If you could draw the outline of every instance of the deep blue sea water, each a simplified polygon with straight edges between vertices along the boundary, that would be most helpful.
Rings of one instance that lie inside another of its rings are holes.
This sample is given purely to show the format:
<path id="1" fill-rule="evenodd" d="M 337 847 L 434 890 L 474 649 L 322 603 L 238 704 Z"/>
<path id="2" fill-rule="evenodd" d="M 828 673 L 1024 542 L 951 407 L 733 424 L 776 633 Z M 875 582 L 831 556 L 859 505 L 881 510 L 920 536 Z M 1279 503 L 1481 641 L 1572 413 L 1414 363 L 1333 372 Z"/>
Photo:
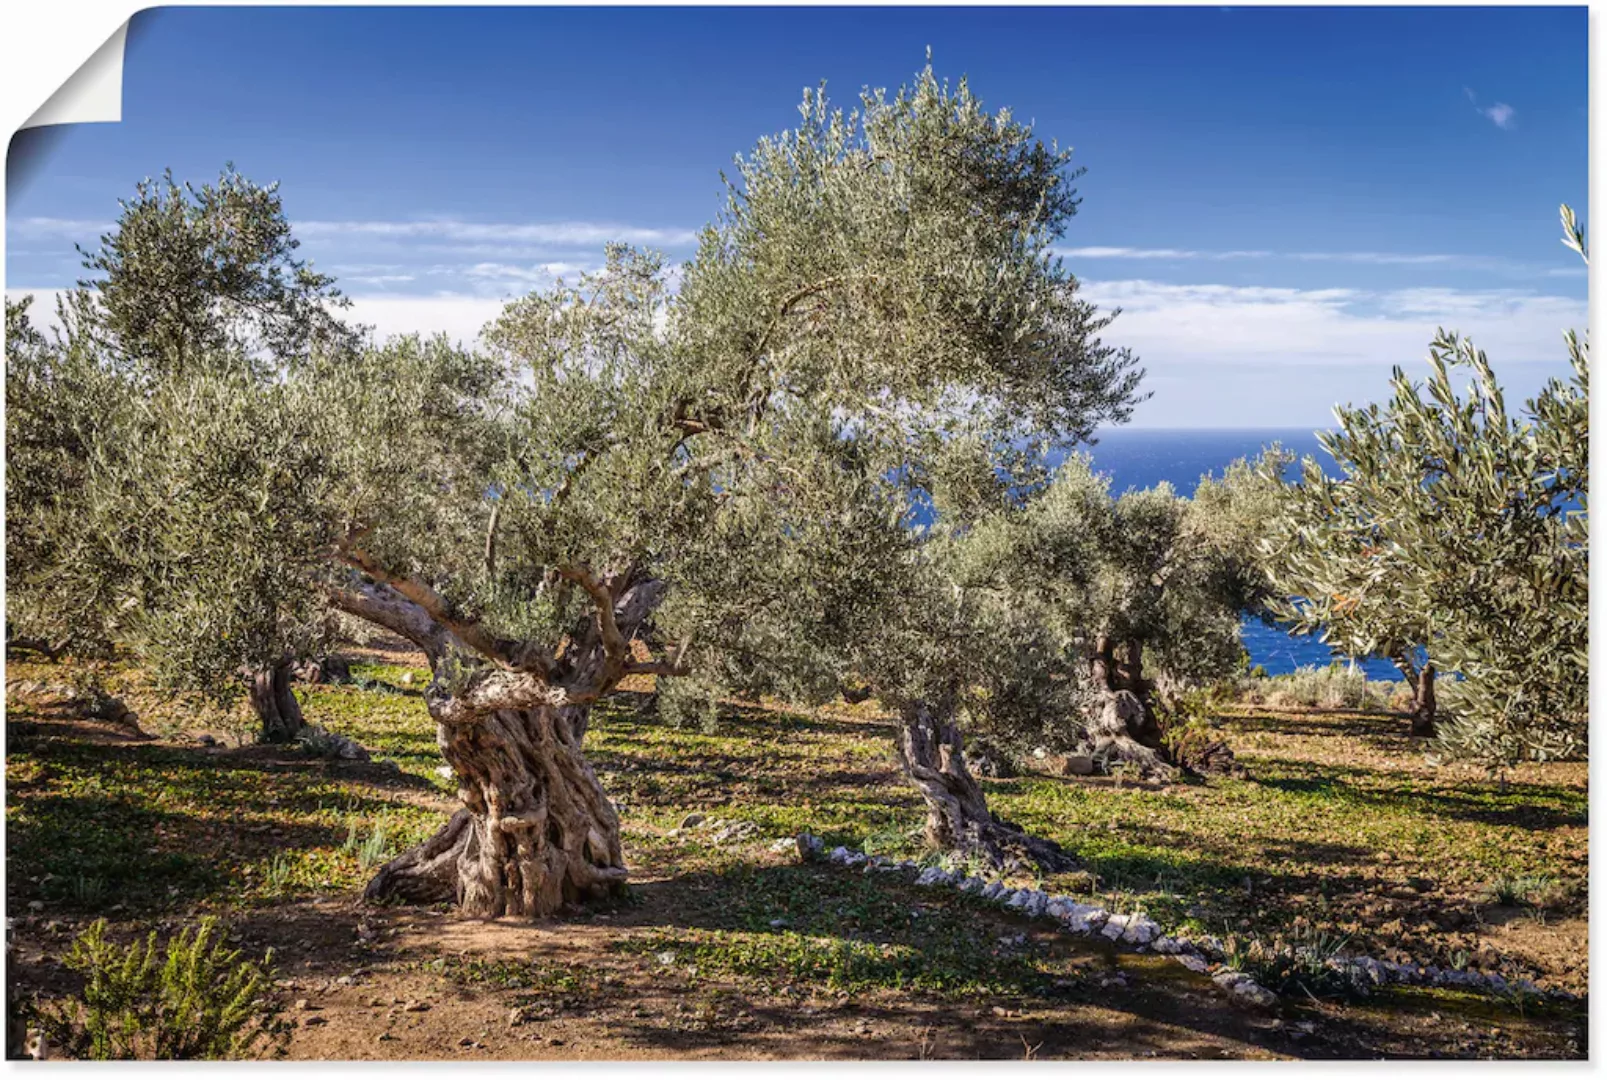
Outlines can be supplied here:
<path id="1" fill-rule="evenodd" d="M 1202 474 L 1219 474 L 1236 458 L 1254 456 L 1274 441 L 1298 455 L 1311 455 L 1332 472 L 1333 461 L 1322 451 L 1314 432 L 1308 429 L 1213 430 L 1115 429 L 1100 433 L 1096 445 L 1087 448 L 1096 470 L 1112 477 L 1111 491 L 1117 494 L 1129 488 L 1147 488 L 1167 480 L 1182 494 L 1191 494 Z M 1277 626 L 1266 626 L 1256 620 L 1246 620 L 1240 632 L 1253 664 L 1261 664 L 1269 674 L 1284 674 L 1306 665 L 1326 665 L 1334 659 L 1328 647 L 1314 637 L 1294 637 Z M 1400 675 L 1388 660 L 1368 658 L 1356 660 L 1371 679 L 1398 680 Z"/>

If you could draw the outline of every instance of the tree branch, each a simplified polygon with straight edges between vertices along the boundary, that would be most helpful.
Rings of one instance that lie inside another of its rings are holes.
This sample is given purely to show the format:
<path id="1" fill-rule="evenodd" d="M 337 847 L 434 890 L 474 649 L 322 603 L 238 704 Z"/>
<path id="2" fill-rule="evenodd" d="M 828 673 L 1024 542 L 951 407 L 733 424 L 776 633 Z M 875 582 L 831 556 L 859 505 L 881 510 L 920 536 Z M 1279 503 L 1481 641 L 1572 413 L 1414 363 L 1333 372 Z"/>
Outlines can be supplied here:
<path id="1" fill-rule="evenodd" d="M 339 554 L 341 559 L 419 608 L 466 647 L 507 668 L 520 671 L 537 671 L 545 676 L 551 674 L 553 659 L 545 649 L 528 642 L 517 642 L 496 638 L 474 619 L 463 619 L 453 614 L 447 601 L 427 584 L 416 579 L 393 574 L 366 551 L 348 542 L 340 547 Z"/>
<path id="2" fill-rule="evenodd" d="M 444 650 L 449 633 L 422 608 L 399 595 L 387 585 L 373 585 L 354 580 L 348 587 L 329 586 L 327 592 L 331 605 L 342 611 L 394 632 L 412 642 L 425 652 L 433 666 Z"/>

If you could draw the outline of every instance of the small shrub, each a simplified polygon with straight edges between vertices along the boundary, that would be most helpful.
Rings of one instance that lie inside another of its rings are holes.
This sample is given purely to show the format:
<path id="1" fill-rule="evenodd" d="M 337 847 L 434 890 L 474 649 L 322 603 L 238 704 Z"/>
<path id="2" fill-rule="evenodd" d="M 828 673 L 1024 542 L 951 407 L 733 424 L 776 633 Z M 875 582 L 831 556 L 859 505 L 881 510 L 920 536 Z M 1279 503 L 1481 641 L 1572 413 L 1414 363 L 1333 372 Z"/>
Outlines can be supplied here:
<path id="1" fill-rule="evenodd" d="M 1296 928 L 1287 936 L 1279 934 L 1268 940 L 1254 935 L 1246 937 L 1228 933 L 1223 940 L 1224 964 L 1231 969 L 1243 972 L 1279 995 L 1305 994 L 1315 998 L 1352 999 L 1367 996 L 1366 984 L 1339 963 L 1340 952 L 1349 938 L 1307 928 Z"/>
<path id="2" fill-rule="evenodd" d="M 377 825 L 367 837 L 361 837 L 357 823 L 353 822 L 348 824 L 348 834 L 341 848 L 344 854 L 356 857 L 362 869 L 368 870 L 388 860 L 390 853 L 390 839 L 387 830 L 383 824 Z"/>
<path id="3" fill-rule="evenodd" d="M 92 908 L 98 905 L 105 896 L 107 882 L 101 877 L 80 873 L 71 878 L 70 891 L 73 900 L 80 908 Z"/>
<path id="4" fill-rule="evenodd" d="M 386 827 L 382 824 L 376 826 L 372 833 L 355 848 L 360 867 L 366 871 L 387 861 L 390 856 L 389 836 Z"/>
<path id="5" fill-rule="evenodd" d="M 1486 901 L 1493 904 L 1512 907 L 1527 906 L 1539 909 L 1558 906 L 1567 891 L 1562 889 L 1548 876 L 1503 876 L 1494 879 L 1487 888 L 1485 894 Z"/>
<path id="6" fill-rule="evenodd" d="M 1256 688 L 1267 704 L 1280 707 L 1381 710 L 1388 707 L 1398 685 L 1393 683 L 1369 681 L 1363 669 L 1336 662 L 1326 667 L 1305 666 L 1291 673 L 1271 677 Z"/>
<path id="7" fill-rule="evenodd" d="M 261 963 L 242 960 L 240 951 L 228 949 L 219 941 L 216 920 L 209 917 L 192 933 L 187 929 L 170 941 L 160 956 L 154 931 L 145 941 L 123 948 L 105 940 L 105 920 L 99 920 L 77 938 L 63 963 L 86 980 L 80 996 L 39 1010 L 40 1025 L 48 1042 L 69 1057 L 94 1060 L 173 1059 L 234 1059 L 254 1056 L 260 1046 L 283 1047 L 290 1030 L 282 1018 L 283 1005 L 270 991 L 274 976 L 271 950 Z"/>

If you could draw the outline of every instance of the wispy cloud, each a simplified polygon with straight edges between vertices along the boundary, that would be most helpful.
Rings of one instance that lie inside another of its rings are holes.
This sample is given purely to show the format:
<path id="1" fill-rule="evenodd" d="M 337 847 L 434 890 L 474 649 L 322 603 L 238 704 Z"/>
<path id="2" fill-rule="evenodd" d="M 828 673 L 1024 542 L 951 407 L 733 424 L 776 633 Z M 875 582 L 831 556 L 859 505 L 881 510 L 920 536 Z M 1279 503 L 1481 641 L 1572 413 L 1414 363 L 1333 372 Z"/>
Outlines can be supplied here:
<path id="1" fill-rule="evenodd" d="M 551 262 L 533 266 L 521 266 L 501 263 L 481 262 L 461 269 L 461 273 L 470 278 L 481 281 L 526 287 L 547 286 L 561 278 L 571 280 L 588 271 L 589 267 L 574 263 L 562 262 Z M 446 268 L 437 268 L 438 273 Z"/>
<path id="2" fill-rule="evenodd" d="M 525 248 L 533 244 L 557 248 L 596 248 L 613 241 L 675 249 L 696 245 L 697 231 L 689 229 L 648 227 L 602 222 L 487 223 L 449 219 L 401 221 L 339 221 L 313 220 L 292 222 L 293 231 L 301 238 L 339 238 L 402 241 L 423 241 L 456 249 L 466 245 L 516 245 Z M 36 216 L 8 221 L 8 230 L 16 236 L 60 236 L 75 240 L 92 239 L 113 228 L 110 222 Z"/>
<path id="3" fill-rule="evenodd" d="M 1468 254 L 1359 251 L 1329 251 L 1279 252 L 1264 250 L 1234 250 L 1218 251 L 1187 249 L 1110 246 L 1090 246 L 1058 249 L 1056 253 L 1070 259 L 1108 260 L 1193 261 L 1273 260 L 1383 266 L 1434 266 L 1515 274 L 1542 274 L 1546 276 L 1573 276 L 1572 269 L 1560 275 L 1548 268 L 1541 268 L 1501 257 Z"/>
<path id="4" fill-rule="evenodd" d="M 7 221 L 8 233 L 31 237 L 67 237 L 74 240 L 92 240 L 111 230 L 113 223 L 76 219 L 68 219 L 52 217 L 29 217 Z"/>
<path id="5" fill-rule="evenodd" d="M 696 243 L 695 230 L 635 226 L 597 222 L 486 223 L 444 219 L 415 221 L 305 221 L 293 223 L 296 234 L 306 237 L 322 236 L 444 240 L 456 243 L 534 243 L 568 247 L 595 247 L 612 241 L 675 248 L 686 247 Z"/>
<path id="6" fill-rule="evenodd" d="M 1515 108 L 1503 102 L 1498 102 L 1489 106 L 1480 106 L 1475 91 L 1468 87 L 1464 87 L 1464 93 L 1477 112 L 1487 118 L 1499 128 L 1505 130 L 1510 130 L 1515 126 L 1516 112 Z"/>
<path id="7" fill-rule="evenodd" d="M 1499 129 L 1511 129 L 1515 124 L 1516 111 L 1512 106 L 1499 102 L 1489 107 L 1481 109 L 1481 113 L 1489 118 Z"/>
<path id="8" fill-rule="evenodd" d="M 1131 346 L 1149 365 L 1272 363 L 1284 368 L 1315 364 L 1351 364 L 1361 368 L 1411 363 L 1424 355 L 1439 326 L 1457 330 L 1472 338 L 1498 364 L 1559 362 L 1561 330 L 1587 324 L 1586 301 L 1520 290 L 1411 289 L 1387 291 L 1245 287 L 1226 285 L 1175 285 L 1145 280 L 1084 282 L 1084 295 L 1102 307 L 1120 307 L 1124 311 L 1105 334 L 1113 342 Z"/>
<path id="9" fill-rule="evenodd" d="M 1089 246 L 1083 247 L 1058 249 L 1058 254 L 1068 257 L 1148 260 L 1225 260 L 1274 257 L 1274 252 L 1254 250 L 1211 251 L 1165 248 L 1160 249 L 1117 246 Z"/>

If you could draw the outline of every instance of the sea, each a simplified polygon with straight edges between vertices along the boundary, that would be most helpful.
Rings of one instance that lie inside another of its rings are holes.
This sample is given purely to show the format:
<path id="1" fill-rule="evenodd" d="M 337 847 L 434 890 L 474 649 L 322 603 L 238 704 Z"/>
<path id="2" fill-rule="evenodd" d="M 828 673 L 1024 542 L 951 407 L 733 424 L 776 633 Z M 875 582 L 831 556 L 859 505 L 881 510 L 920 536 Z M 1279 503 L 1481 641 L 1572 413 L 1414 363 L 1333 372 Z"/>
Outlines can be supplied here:
<path id="1" fill-rule="evenodd" d="M 1092 457 L 1095 470 L 1110 476 L 1112 493 L 1152 487 L 1166 480 L 1181 494 L 1191 494 L 1203 474 L 1220 475 L 1234 459 L 1257 456 L 1263 448 L 1276 443 L 1299 456 L 1312 456 L 1329 472 L 1335 472 L 1334 461 L 1322 450 L 1316 433 L 1309 429 L 1155 429 L 1117 428 L 1098 433 L 1094 445 L 1081 448 Z M 1249 618 L 1241 625 L 1241 637 L 1253 665 L 1260 665 L 1270 674 L 1285 674 L 1304 666 L 1325 666 L 1337 660 L 1363 668 L 1369 679 L 1398 681 L 1402 676 L 1388 660 L 1374 657 L 1354 658 L 1335 655 L 1320 639 L 1312 636 L 1293 636 L 1280 627 Z"/>

